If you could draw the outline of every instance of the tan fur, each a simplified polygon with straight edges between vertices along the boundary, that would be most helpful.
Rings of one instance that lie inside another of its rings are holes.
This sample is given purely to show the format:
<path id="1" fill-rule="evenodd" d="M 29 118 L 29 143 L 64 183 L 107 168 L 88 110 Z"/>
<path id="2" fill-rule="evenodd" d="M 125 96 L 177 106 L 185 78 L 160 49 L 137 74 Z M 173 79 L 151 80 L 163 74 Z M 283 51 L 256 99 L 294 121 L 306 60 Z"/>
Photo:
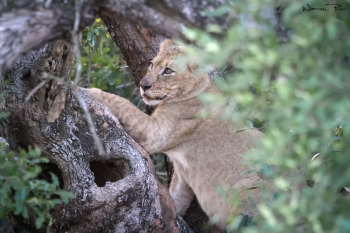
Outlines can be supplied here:
<path id="1" fill-rule="evenodd" d="M 153 60 L 153 66 L 142 80 L 140 84 L 152 87 L 142 92 L 146 104 L 158 105 L 152 116 L 147 115 L 139 110 L 127 100 L 112 94 L 106 93 L 94 88 L 89 90 L 90 95 L 110 107 L 130 135 L 149 153 L 162 152 L 168 155 L 174 163 L 175 173 L 169 190 L 176 204 L 176 210 L 180 215 L 184 214 L 195 194 L 200 204 L 209 217 L 217 223 L 222 229 L 226 228 L 228 217 L 232 214 L 237 215 L 241 213 L 253 215 L 257 210 L 252 208 L 248 199 L 249 194 L 257 204 L 262 201 L 261 189 L 246 190 L 248 188 L 261 186 L 261 180 L 257 173 L 249 173 L 249 168 L 244 164 L 242 155 L 250 151 L 263 134 L 256 129 L 234 132 L 235 130 L 243 128 L 243 124 L 237 123 L 233 126 L 229 121 L 222 121 L 218 120 L 221 110 L 216 110 L 209 118 L 201 119 L 196 115 L 203 106 L 197 96 L 203 92 L 220 93 L 217 87 L 212 83 L 207 74 L 195 75 L 190 68 L 183 71 L 179 70 L 174 61 L 179 56 L 184 53 L 183 49 L 175 46 L 170 40 L 166 40 L 160 47 L 160 52 Z M 221 198 L 216 190 L 216 186 L 221 186 L 225 190 L 227 197 L 230 197 L 232 188 L 239 195 L 244 205 L 233 205 Z M 162 75 L 166 66 L 176 72 L 169 75 Z M 161 100 L 156 98 L 165 98 Z"/>

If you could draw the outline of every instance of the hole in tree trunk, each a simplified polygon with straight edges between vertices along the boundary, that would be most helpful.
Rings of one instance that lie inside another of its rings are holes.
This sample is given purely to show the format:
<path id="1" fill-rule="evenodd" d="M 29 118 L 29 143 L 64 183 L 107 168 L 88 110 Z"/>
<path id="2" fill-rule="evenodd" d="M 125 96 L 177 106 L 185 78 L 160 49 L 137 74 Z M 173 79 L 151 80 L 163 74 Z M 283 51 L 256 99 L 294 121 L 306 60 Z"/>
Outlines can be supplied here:
<path id="1" fill-rule="evenodd" d="M 64 185 L 63 176 L 62 178 L 62 173 L 56 164 L 50 162 L 50 163 L 41 164 L 42 171 L 38 177 L 39 179 L 43 179 L 51 183 L 52 183 L 52 177 L 50 173 L 53 173 L 58 177 L 59 181 L 59 185 L 60 189 L 63 189 Z"/>
<path id="2" fill-rule="evenodd" d="M 24 73 L 22 75 L 22 79 L 29 79 L 31 76 L 31 71 L 29 70 L 28 70 L 24 71 Z"/>
<path id="3" fill-rule="evenodd" d="M 99 188 L 105 186 L 106 182 L 115 182 L 124 178 L 124 172 L 112 162 L 91 161 L 90 164 L 90 168 L 93 173 L 94 173 L 95 178 L 95 182 Z"/>

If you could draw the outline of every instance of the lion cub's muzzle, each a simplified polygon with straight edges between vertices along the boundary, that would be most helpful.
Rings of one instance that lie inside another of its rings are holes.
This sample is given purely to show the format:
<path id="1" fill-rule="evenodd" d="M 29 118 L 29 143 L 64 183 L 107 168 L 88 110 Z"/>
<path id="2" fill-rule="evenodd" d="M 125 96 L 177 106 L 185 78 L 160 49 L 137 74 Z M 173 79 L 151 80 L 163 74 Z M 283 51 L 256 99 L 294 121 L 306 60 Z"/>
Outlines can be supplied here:
<path id="1" fill-rule="evenodd" d="M 154 106 L 159 104 L 160 102 L 161 101 L 166 98 L 167 95 L 161 96 L 156 96 L 152 95 L 155 93 L 148 93 L 147 95 L 146 91 L 150 92 L 152 90 L 148 90 L 147 87 L 145 91 L 140 85 L 140 92 L 143 100 L 146 105 L 149 105 Z"/>

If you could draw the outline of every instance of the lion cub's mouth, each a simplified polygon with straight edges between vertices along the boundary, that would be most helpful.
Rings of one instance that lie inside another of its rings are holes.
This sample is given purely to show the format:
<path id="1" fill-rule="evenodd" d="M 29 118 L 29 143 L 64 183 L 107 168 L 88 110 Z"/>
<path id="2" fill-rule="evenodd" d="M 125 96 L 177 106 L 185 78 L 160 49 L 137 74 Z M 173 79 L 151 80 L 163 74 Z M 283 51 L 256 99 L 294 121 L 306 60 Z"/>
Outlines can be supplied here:
<path id="1" fill-rule="evenodd" d="M 160 100 L 158 101 L 165 99 L 166 96 L 161 97 L 151 98 L 147 95 L 146 94 L 142 94 L 144 95 L 142 96 L 144 100 L 149 101 L 156 100 Z"/>

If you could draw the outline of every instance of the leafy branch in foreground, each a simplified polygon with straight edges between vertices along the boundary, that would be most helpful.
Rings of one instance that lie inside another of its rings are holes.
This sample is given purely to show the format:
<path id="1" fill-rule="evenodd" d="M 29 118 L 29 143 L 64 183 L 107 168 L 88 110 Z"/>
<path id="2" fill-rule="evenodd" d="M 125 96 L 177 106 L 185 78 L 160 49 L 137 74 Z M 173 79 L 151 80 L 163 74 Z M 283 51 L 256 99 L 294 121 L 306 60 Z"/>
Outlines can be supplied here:
<path id="1" fill-rule="evenodd" d="M 234 8 L 224 10 L 232 14 L 239 14 L 238 23 L 232 24 L 223 38 L 216 38 L 205 32 L 198 30 L 187 30 L 185 34 L 195 41 L 202 51 L 189 51 L 189 61 L 199 63 L 199 70 L 206 70 L 211 67 L 235 67 L 221 79 L 217 80 L 218 85 L 224 94 L 219 96 L 206 95 L 201 98 L 209 107 L 222 107 L 226 109 L 223 119 L 232 119 L 233 123 L 258 118 L 260 122 L 264 122 L 265 135 L 258 147 L 244 156 L 247 162 L 258 170 L 269 167 L 271 183 L 276 187 L 275 191 L 266 194 L 274 201 L 256 205 L 259 212 L 257 224 L 241 230 L 248 233 L 297 232 L 350 232 L 349 198 L 344 197 L 343 193 L 349 189 L 350 181 L 349 152 L 350 122 L 350 93 L 349 72 L 350 30 L 349 1 L 341 1 L 344 11 L 335 11 L 333 6 L 327 6 L 315 0 L 307 2 L 312 7 L 327 7 L 327 11 L 317 12 L 303 12 L 302 6 L 306 6 L 305 1 L 281 2 L 266 0 L 261 2 L 251 1 L 234 1 Z M 288 196 L 286 191 L 298 180 L 311 181 L 311 188 L 306 188 L 297 195 Z M 283 12 L 277 24 L 264 15 L 266 7 L 282 6 Z M 291 180 L 284 175 L 302 168 L 302 177 Z M 232 218 L 229 225 L 229 231 L 236 232 L 240 226 L 239 221 Z M 251 92 L 252 85 L 258 94 Z"/>
<path id="2" fill-rule="evenodd" d="M 7 153 L 5 150 L 5 143 L 2 143 L 0 149 L 0 218 L 4 217 L 9 213 L 16 215 L 22 215 L 24 219 L 29 219 L 29 212 L 33 214 L 37 217 L 36 224 L 37 229 L 41 228 L 46 221 L 49 221 L 47 225 L 47 231 L 53 222 L 50 212 L 57 204 L 68 203 L 70 198 L 75 198 L 74 194 L 59 189 L 59 181 L 56 175 L 51 174 L 52 183 L 39 179 L 38 178 L 42 170 L 40 165 L 49 162 L 48 158 L 41 157 L 41 151 L 37 148 L 33 149 L 29 147 L 27 152 L 21 149 L 19 154 L 12 151 Z"/>

